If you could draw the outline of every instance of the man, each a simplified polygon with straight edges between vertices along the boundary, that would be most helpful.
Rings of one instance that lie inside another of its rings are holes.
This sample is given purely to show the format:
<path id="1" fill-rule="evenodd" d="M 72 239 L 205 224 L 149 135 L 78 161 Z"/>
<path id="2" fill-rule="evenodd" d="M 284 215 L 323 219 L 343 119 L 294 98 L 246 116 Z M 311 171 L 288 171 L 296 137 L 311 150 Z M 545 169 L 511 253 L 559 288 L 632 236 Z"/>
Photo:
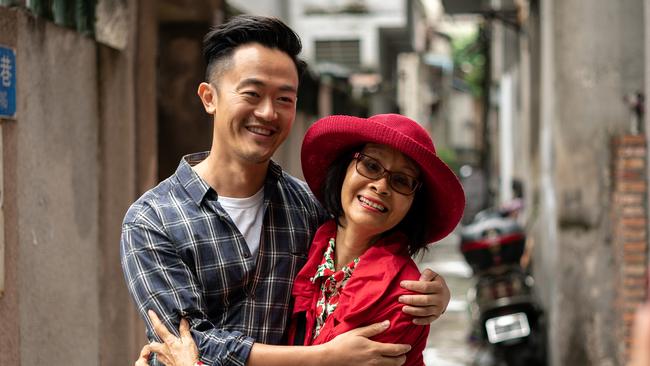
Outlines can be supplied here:
<path id="1" fill-rule="evenodd" d="M 298 36 L 282 22 L 272 18 L 241 16 L 213 30 L 204 39 L 204 52 L 207 63 L 207 81 L 199 84 L 198 93 L 206 111 L 214 116 L 213 140 L 210 152 L 189 155 L 183 158 L 175 174 L 145 194 L 132 205 L 124 219 L 121 245 L 123 270 L 130 292 L 147 323 L 150 338 L 154 338 L 147 310 L 154 310 L 170 329 L 177 329 L 181 317 L 188 318 L 202 361 L 211 364 L 237 365 L 310 364 L 401 364 L 409 346 L 373 342 L 367 339 L 385 329 L 386 325 L 378 324 L 348 332 L 326 345 L 310 347 L 276 346 L 284 342 L 289 312 L 292 280 L 305 262 L 311 238 L 326 216 L 304 183 L 284 173 L 270 158 L 288 134 L 295 116 L 299 75 L 305 65 L 296 57 L 302 49 Z M 424 294 L 406 297 L 404 311 L 415 316 L 415 323 L 429 323 L 443 312 L 449 300 L 449 292 L 443 280 L 428 269 L 421 280 L 407 283 L 405 287 Z"/>

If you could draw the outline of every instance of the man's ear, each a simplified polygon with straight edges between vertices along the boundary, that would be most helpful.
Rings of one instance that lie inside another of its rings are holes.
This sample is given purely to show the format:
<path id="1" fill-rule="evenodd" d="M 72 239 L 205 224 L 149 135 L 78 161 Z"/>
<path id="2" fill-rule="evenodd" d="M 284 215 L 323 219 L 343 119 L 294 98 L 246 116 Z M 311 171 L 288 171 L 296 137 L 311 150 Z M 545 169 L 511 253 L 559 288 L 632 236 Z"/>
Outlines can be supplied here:
<path id="1" fill-rule="evenodd" d="M 214 114 L 216 110 L 217 97 L 217 93 L 215 88 L 210 84 L 206 82 L 201 82 L 198 87 L 197 93 L 201 100 L 204 106 L 205 111 L 210 114 Z"/>

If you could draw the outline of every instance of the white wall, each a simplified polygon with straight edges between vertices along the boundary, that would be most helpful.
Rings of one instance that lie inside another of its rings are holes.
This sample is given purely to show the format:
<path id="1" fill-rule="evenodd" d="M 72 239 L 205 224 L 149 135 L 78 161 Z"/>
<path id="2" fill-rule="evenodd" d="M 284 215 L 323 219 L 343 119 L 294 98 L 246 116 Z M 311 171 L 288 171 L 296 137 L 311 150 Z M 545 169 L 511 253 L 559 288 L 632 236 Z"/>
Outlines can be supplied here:
<path id="1" fill-rule="evenodd" d="M 308 62 L 313 63 L 315 55 L 314 45 L 317 40 L 349 40 L 356 39 L 360 40 L 360 54 L 362 67 L 377 68 L 379 60 L 378 27 L 406 27 L 406 12 L 405 1 L 366 1 L 370 12 L 364 15 L 350 14 L 328 14 L 306 15 L 305 10 L 308 4 L 315 2 L 307 0 L 293 0 L 290 7 L 291 15 L 291 25 L 301 37 L 303 42 L 303 55 Z M 336 2 L 326 3 L 337 5 Z M 321 2 L 316 2 L 321 6 Z"/>

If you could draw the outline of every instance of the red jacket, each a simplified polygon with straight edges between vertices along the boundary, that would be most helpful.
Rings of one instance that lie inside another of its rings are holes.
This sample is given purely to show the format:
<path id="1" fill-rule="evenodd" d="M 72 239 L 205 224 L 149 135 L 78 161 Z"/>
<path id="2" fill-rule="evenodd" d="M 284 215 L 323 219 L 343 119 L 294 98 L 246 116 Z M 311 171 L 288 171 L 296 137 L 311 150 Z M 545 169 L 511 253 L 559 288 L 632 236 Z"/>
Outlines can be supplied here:
<path id="1" fill-rule="evenodd" d="M 328 342 L 337 336 L 350 330 L 389 319 L 392 325 L 387 330 L 371 339 L 379 342 L 409 344 L 413 347 L 407 355 L 406 365 L 424 365 L 422 355 L 429 331 L 429 327 L 412 324 L 412 317 L 402 312 L 403 304 L 398 302 L 398 296 L 412 293 L 400 287 L 401 280 L 418 280 L 420 275 L 418 268 L 408 255 L 405 235 L 396 233 L 379 240 L 363 254 L 351 277 L 341 291 L 337 308 L 327 319 L 317 338 L 312 340 L 315 322 L 316 303 L 320 293 L 319 285 L 311 282 L 310 278 L 314 276 L 317 267 L 321 262 L 329 239 L 336 236 L 336 224 L 332 220 L 322 225 L 316 233 L 305 265 L 298 274 L 294 284 L 292 293 L 294 301 L 293 320 L 289 330 L 290 344 L 294 343 L 297 324 L 296 319 L 304 312 L 306 318 L 305 345 L 320 344 Z"/>

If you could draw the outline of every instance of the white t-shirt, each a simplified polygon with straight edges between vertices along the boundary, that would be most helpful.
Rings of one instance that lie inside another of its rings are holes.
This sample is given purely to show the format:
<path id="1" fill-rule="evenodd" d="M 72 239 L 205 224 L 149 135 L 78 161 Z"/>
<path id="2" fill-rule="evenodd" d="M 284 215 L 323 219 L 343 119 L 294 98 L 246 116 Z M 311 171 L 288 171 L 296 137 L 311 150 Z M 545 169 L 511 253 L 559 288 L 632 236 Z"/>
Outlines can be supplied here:
<path id="1" fill-rule="evenodd" d="M 260 242 L 263 219 L 263 201 L 264 193 L 262 188 L 251 197 L 241 198 L 235 198 L 218 196 L 218 201 L 230 217 L 242 235 L 243 235 L 252 255 L 256 256 L 259 248 Z"/>

